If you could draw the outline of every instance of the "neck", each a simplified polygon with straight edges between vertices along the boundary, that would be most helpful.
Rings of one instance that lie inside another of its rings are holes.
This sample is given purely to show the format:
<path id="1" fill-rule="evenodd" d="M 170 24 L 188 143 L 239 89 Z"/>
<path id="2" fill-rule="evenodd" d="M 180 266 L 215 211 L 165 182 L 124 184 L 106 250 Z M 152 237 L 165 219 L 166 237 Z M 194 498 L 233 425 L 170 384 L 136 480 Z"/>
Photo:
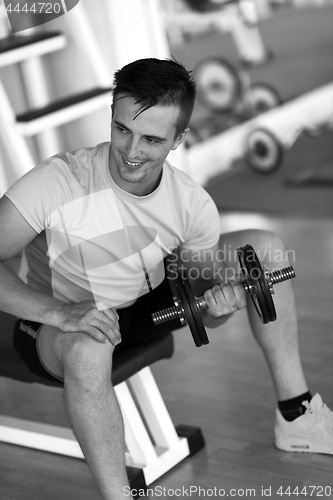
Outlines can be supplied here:
<path id="1" fill-rule="evenodd" d="M 147 182 L 147 180 L 140 182 L 134 182 L 132 183 L 125 180 L 116 175 L 116 176 L 110 171 L 111 176 L 116 184 L 122 189 L 127 192 L 133 195 L 138 196 L 146 196 L 150 194 L 157 189 L 161 181 L 162 176 L 162 172 L 159 173 L 158 179 L 153 179 Z"/>

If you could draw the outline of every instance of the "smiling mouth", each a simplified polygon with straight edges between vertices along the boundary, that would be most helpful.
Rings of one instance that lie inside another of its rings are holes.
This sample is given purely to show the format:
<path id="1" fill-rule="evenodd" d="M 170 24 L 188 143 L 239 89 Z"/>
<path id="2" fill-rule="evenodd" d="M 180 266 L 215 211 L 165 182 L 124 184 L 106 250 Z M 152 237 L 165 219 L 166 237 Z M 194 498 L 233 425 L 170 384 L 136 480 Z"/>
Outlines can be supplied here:
<path id="1" fill-rule="evenodd" d="M 145 161 L 139 162 L 132 162 L 128 160 L 126 160 L 123 156 L 123 160 L 128 166 L 133 167 L 137 167 L 141 166 L 144 162 Z"/>

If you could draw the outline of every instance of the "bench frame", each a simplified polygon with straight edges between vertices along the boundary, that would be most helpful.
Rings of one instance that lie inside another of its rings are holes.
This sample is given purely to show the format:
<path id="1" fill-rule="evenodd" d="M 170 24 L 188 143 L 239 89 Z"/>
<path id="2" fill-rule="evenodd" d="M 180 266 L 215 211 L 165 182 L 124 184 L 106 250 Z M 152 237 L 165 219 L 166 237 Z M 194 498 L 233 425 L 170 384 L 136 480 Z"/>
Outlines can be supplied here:
<path id="1" fill-rule="evenodd" d="M 125 425 L 126 455 L 126 461 L 131 488 L 145 487 L 152 483 L 188 456 L 192 455 L 205 446 L 204 440 L 200 429 L 195 427 L 183 426 L 175 428 L 150 368 L 145 367 L 125 381 L 114 387 L 121 409 Z M 83 453 L 71 429 L 67 428 L 5 416 L 0 416 L 0 441 L 30 448 L 83 459 Z"/>

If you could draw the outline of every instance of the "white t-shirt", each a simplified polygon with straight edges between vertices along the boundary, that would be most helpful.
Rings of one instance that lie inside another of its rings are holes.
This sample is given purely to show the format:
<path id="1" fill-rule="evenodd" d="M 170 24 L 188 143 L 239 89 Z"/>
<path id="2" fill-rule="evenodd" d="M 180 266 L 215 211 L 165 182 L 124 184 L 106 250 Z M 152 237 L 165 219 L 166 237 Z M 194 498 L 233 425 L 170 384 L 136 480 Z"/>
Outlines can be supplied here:
<path id="1" fill-rule="evenodd" d="M 30 225 L 37 231 L 38 235 L 25 249 L 26 266 L 22 265 L 18 275 L 27 284 L 64 302 L 76 302 L 95 299 L 98 309 L 124 306 L 158 286 L 164 279 L 163 259 L 177 247 L 193 250 L 203 250 L 212 247 L 219 239 L 219 218 L 217 208 L 208 193 L 181 171 L 165 163 L 160 184 L 154 192 L 142 197 L 131 194 L 121 189 L 113 180 L 109 171 L 109 153 L 110 143 L 102 143 L 93 148 L 83 148 L 71 153 L 62 153 L 48 159 L 30 171 L 13 185 L 6 194 Z"/>

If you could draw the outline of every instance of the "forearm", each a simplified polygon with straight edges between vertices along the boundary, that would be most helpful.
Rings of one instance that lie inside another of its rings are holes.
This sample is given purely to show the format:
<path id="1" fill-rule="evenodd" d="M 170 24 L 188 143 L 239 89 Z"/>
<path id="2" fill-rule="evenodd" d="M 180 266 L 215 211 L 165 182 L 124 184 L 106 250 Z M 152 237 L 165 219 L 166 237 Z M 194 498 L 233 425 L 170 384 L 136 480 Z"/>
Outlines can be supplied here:
<path id="1" fill-rule="evenodd" d="M 0 263 L 0 310 L 18 317 L 34 321 L 53 326 L 58 326 L 60 322 L 63 303 L 53 298 L 26 285 L 9 269 L 2 263 Z"/>

